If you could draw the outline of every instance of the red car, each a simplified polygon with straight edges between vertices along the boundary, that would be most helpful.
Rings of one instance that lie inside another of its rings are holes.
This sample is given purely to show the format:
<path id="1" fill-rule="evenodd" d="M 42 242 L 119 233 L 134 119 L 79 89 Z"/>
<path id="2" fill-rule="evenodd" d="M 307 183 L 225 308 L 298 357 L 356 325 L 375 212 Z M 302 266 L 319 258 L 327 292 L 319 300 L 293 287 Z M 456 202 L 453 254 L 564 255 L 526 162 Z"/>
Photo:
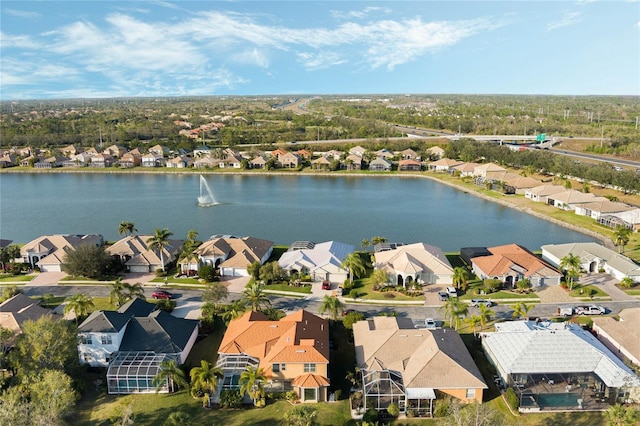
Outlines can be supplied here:
<path id="1" fill-rule="evenodd" d="M 326 280 L 322 282 L 322 289 L 325 290 L 329 290 L 331 289 L 331 285 L 330 281 Z"/>
<path id="2" fill-rule="evenodd" d="M 169 300 L 174 298 L 173 294 L 167 291 L 161 290 L 157 290 L 159 291 L 154 291 L 152 294 L 152 298 L 157 299 L 165 299 Z"/>

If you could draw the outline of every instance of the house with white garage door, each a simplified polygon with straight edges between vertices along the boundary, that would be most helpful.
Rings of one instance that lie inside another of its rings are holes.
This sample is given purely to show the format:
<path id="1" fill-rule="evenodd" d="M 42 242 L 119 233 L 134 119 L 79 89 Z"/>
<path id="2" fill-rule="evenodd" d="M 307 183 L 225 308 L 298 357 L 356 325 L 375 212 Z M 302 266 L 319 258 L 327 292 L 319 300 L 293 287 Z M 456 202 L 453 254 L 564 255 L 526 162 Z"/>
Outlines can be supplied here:
<path id="1" fill-rule="evenodd" d="M 390 278 L 389 282 L 406 287 L 412 283 L 416 282 L 421 285 L 428 284 L 451 284 L 453 279 L 453 268 L 443 251 L 437 247 L 423 243 L 416 243 L 412 244 L 397 246 L 391 250 L 379 251 L 374 254 L 375 260 L 375 268 L 385 271 Z"/>
<path id="2" fill-rule="evenodd" d="M 354 251 L 355 246 L 335 241 L 330 241 L 316 244 L 316 243 L 305 241 L 300 241 L 292 244 L 287 252 L 282 255 L 278 262 L 281 267 L 290 273 L 297 272 L 304 275 L 310 275 L 313 281 L 329 281 L 333 283 L 343 283 L 348 277 L 348 270 L 342 266 L 342 263 L 347 256 Z"/>
<path id="3" fill-rule="evenodd" d="M 154 237 L 151 235 L 131 235 L 125 237 L 106 249 L 109 254 L 119 257 L 127 271 L 132 272 L 144 273 L 153 272 L 160 270 L 176 259 L 179 254 L 184 241 L 171 239 L 167 241 L 167 245 L 162 248 L 162 254 L 157 250 L 151 250 L 147 241 Z"/>
<path id="4" fill-rule="evenodd" d="M 23 262 L 29 264 L 33 268 L 37 266 L 43 272 L 61 272 L 64 259 L 67 251 L 72 250 L 84 245 L 92 245 L 98 247 L 102 246 L 104 242 L 102 235 L 57 234 L 59 235 L 46 235 L 38 238 L 21 247 L 20 252 Z"/>
<path id="5" fill-rule="evenodd" d="M 198 247 L 193 254 L 198 256 L 201 264 L 208 264 L 218 268 L 221 276 L 250 276 L 247 267 L 255 262 L 263 264 L 268 260 L 272 253 L 273 249 L 273 242 L 248 236 L 243 237 L 214 235 Z"/>

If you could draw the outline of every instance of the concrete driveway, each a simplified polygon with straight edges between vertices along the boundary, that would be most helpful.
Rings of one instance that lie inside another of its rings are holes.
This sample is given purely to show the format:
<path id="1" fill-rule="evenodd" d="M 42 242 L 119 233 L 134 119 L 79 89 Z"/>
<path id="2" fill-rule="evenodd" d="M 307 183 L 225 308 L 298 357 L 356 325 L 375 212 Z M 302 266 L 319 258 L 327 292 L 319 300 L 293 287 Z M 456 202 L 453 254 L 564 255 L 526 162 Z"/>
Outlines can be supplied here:
<path id="1" fill-rule="evenodd" d="M 601 273 L 592 274 L 581 276 L 579 280 L 580 284 L 589 285 L 594 285 L 601 288 L 606 293 L 610 296 L 612 301 L 637 301 L 634 297 L 627 294 L 615 285 L 620 281 L 609 274 Z"/>
<path id="2" fill-rule="evenodd" d="M 47 286 L 56 285 L 62 279 L 68 275 L 64 272 L 41 272 L 34 277 L 31 281 L 25 284 L 25 287 L 38 286 Z"/>

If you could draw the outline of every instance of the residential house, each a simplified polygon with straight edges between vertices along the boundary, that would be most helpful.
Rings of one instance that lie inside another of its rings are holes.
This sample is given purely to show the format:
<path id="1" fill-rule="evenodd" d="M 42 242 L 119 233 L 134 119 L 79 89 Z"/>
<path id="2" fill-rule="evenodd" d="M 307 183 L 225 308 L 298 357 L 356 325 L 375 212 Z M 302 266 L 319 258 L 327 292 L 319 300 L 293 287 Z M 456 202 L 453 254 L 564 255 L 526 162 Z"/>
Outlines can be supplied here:
<path id="1" fill-rule="evenodd" d="M 307 160 L 311 159 L 312 155 L 313 154 L 309 151 L 305 149 L 301 149 L 295 152 L 300 158 L 308 159 Z"/>
<path id="2" fill-rule="evenodd" d="M 170 151 L 168 147 L 157 144 L 157 145 L 153 146 L 148 149 L 148 153 L 153 154 L 159 157 L 163 157 L 169 155 Z"/>
<path id="3" fill-rule="evenodd" d="M 50 169 L 60 167 L 62 166 L 62 164 L 66 159 L 65 157 L 57 156 L 51 156 L 35 163 L 34 166 L 35 168 L 46 169 Z"/>
<path id="4" fill-rule="evenodd" d="M 162 248 L 162 253 L 149 247 L 147 241 L 153 237 L 152 235 L 129 235 L 118 241 L 105 249 L 111 256 L 118 256 L 125 267 L 127 271 L 141 273 L 154 272 L 162 269 L 175 260 L 179 254 L 184 241 L 172 239 L 168 240 L 168 244 Z"/>
<path id="5" fill-rule="evenodd" d="M 474 168 L 480 164 L 476 163 L 470 162 L 467 162 L 456 165 L 449 169 L 449 171 L 455 174 L 459 174 L 460 177 L 473 176 L 473 171 L 476 169 Z"/>
<path id="6" fill-rule="evenodd" d="M 560 266 L 561 260 L 569 254 L 572 254 L 580 258 L 580 268 L 588 273 L 603 271 L 613 276 L 619 280 L 628 277 L 635 281 L 640 281 L 640 266 L 627 257 L 596 242 L 585 242 L 581 243 L 551 244 L 542 246 L 542 258 L 546 261 L 558 267 Z"/>
<path id="7" fill-rule="evenodd" d="M 463 163 L 459 161 L 446 158 L 443 158 L 436 161 L 429 163 L 428 166 L 429 170 L 433 171 L 442 172 L 450 172 L 457 166 L 463 164 Z"/>
<path id="8" fill-rule="evenodd" d="M 376 154 L 376 158 L 382 158 L 386 160 L 391 160 L 394 156 L 394 154 L 386 149 L 382 149 L 377 151 L 376 150 L 375 156 Z"/>
<path id="9" fill-rule="evenodd" d="M 479 370 L 457 332 L 452 329 L 415 329 L 412 321 L 406 318 L 378 316 L 353 324 L 353 331 L 357 365 L 361 370 L 364 410 L 373 409 L 383 412 L 393 403 L 399 407 L 401 413 L 405 413 L 410 416 L 432 416 L 436 392 L 459 399 L 463 403 L 482 402 L 484 390 L 488 388 Z"/>
<path id="10" fill-rule="evenodd" d="M 165 165 L 165 158 L 161 155 L 153 153 L 149 153 L 141 156 L 141 167 L 161 167 Z"/>
<path id="11" fill-rule="evenodd" d="M 14 337 L 0 345 L 0 350 L 6 350 L 12 346 L 16 335 L 22 333 L 23 326 L 26 321 L 36 321 L 44 316 L 51 316 L 51 318 L 57 319 L 61 316 L 55 314 L 49 309 L 41 307 L 39 299 L 33 299 L 21 293 L 19 293 L 0 304 L 0 327 L 14 333 Z"/>
<path id="12" fill-rule="evenodd" d="M 176 156 L 176 157 L 169 159 L 166 163 L 166 167 L 169 168 L 187 168 L 190 163 L 190 158 L 185 156 Z"/>
<path id="13" fill-rule="evenodd" d="M 349 154 L 345 159 L 343 163 L 345 168 L 348 170 L 361 170 L 364 161 L 362 157 L 355 154 Z"/>
<path id="14" fill-rule="evenodd" d="M 612 213 L 600 216 L 598 223 L 612 228 L 616 228 L 618 226 L 623 226 L 628 228 L 634 231 L 640 231 L 640 208 L 634 208 L 634 209 L 626 211 Z"/>
<path id="15" fill-rule="evenodd" d="M 570 210 L 575 211 L 576 207 L 582 204 L 588 203 L 596 201 L 596 196 L 591 193 L 585 193 L 571 189 L 563 192 L 547 195 L 547 204 L 565 210 Z"/>
<path id="16" fill-rule="evenodd" d="M 547 200 L 550 195 L 561 193 L 566 191 L 565 187 L 558 185 L 548 184 L 544 184 L 530 188 L 525 191 L 525 197 L 533 201 L 538 202 L 547 203 Z"/>
<path id="17" fill-rule="evenodd" d="M 97 154 L 90 157 L 91 159 L 90 167 L 100 168 L 104 168 L 111 167 L 114 162 L 114 158 L 107 154 Z"/>
<path id="18" fill-rule="evenodd" d="M 192 254 L 197 255 L 201 264 L 208 264 L 220 269 L 220 276 L 250 276 L 247 267 L 255 262 L 263 264 L 269 259 L 273 250 L 273 242 L 252 237 L 246 236 L 241 238 L 233 236 L 221 236 L 217 235 L 212 237 L 207 241 L 203 242 Z M 181 263 L 182 273 L 188 273 L 188 263 Z"/>
<path id="19" fill-rule="evenodd" d="M 451 284 L 453 277 L 453 270 L 452 266 L 441 249 L 434 246 L 422 243 L 415 243 L 406 245 L 394 245 L 394 249 L 374 252 L 375 268 L 386 272 L 392 285 L 401 285 L 406 288 L 416 281 L 419 285 L 432 284 Z"/>
<path id="20" fill-rule="evenodd" d="M 62 271 L 62 267 L 67 251 L 72 250 L 84 245 L 93 245 L 99 247 L 105 243 L 101 235 L 58 234 L 60 235 L 48 235 L 39 237 L 26 244 L 20 248 L 20 253 L 23 263 L 27 263 L 33 268 L 37 267 L 43 272 L 49 272 L 53 271 L 58 272 Z"/>
<path id="21" fill-rule="evenodd" d="M 77 148 L 72 144 L 61 149 L 62 155 L 68 157 L 72 157 L 81 152 L 82 152 L 82 148 Z"/>
<path id="22" fill-rule="evenodd" d="M 404 159 L 399 161 L 398 166 L 398 170 L 401 171 L 421 171 L 422 166 L 420 162 L 413 159 Z"/>
<path id="23" fill-rule="evenodd" d="M 261 155 L 260 155 L 250 161 L 250 164 L 252 168 L 261 169 L 265 168 L 267 160 Z"/>
<path id="24" fill-rule="evenodd" d="M 33 167 L 34 164 L 41 160 L 41 158 L 37 156 L 31 155 L 27 157 L 22 159 L 19 163 L 20 167 Z"/>
<path id="25" fill-rule="evenodd" d="M 16 166 L 18 163 L 17 159 L 17 155 L 8 153 L 6 153 L 0 157 L 0 168 L 4 168 Z"/>
<path id="26" fill-rule="evenodd" d="M 400 152 L 400 155 L 403 160 L 420 160 L 419 156 L 418 156 L 417 152 L 409 148 Z"/>
<path id="27" fill-rule="evenodd" d="M 215 160 L 212 158 L 208 156 L 204 156 L 202 157 L 198 157 L 193 163 L 194 168 L 213 168 L 217 164 L 217 160 Z"/>
<path id="28" fill-rule="evenodd" d="M 78 328 L 78 351 L 80 362 L 95 367 L 108 367 L 106 375 L 108 394 L 156 393 L 157 386 L 153 382 L 161 367 L 161 363 L 166 360 L 174 360 L 179 365 L 184 363 L 198 336 L 198 320 L 179 319 L 166 312 L 156 309 L 156 305 L 135 297 L 115 311 L 94 311 Z M 159 391 L 167 394 L 170 390 L 168 380 Z"/>
<path id="29" fill-rule="evenodd" d="M 508 321 L 495 324 L 495 332 L 482 333 L 482 346 L 490 362 L 494 365 L 499 376 L 506 385 L 517 387 L 521 412 L 561 409 L 604 410 L 607 406 L 620 402 L 640 400 L 640 379 L 597 338 L 578 324 L 567 322 L 556 323 L 544 321 Z M 558 394 L 564 394 L 564 403 L 560 406 L 553 404 L 551 398 Z"/>
<path id="30" fill-rule="evenodd" d="M 221 168 L 227 168 L 240 169 L 242 166 L 242 157 L 239 154 L 235 155 L 230 155 L 223 160 L 218 161 L 218 167 Z"/>
<path id="31" fill-rule="evenodd" d="M 477 177 L 482 177 L 486 178 L 488 173 L 506 171 L 506 169 L 493 163 L 485 163 L 487 164 L 482 164 L 475 167 L 473 175 Z"/>
<path id="32" fill-rule="evenodd" d="M 392 164 L 384 158 L 378 157 L 370 162 L 369 165 L 369 170 L 372 171 L 390 171 L 392 167 Z"/>
<path id="33" fill-rule="evenodd" d="M 325 170 L 325 171 L 329 170 L 331 162 L 326 158 L 326 157 L 322 156 L 318 158 L 311 161 L 311 168 L 314 169 L 321 170 Z"/>
<path id="34" fill-rule="evenodd" d="M 533 178 L 518 175 L 514 174 L 510 174 L 504 177 L 504 181 L 505 185 L 512 189 L 514 193 L 519 194 L 524 194 L 527 190 L 540 185 L 540 181 Z"/>
<path id="35" fill-rule="evenodd" d="M 538 287 L 547 285 L 559 285 L 563 274 L 552 265 L 541 259 L 525 248 L 517 244 L 506 245 L 487 248 L 488 254 L 477 256 L 471 258 L 472 271 L 481 279 L 490 278 L 495 279 L 499 279 L 508 287 L 515 287 L 518 281 L 527 278 L 533 287 Z"/>
<path id="36" fill-rule="evenodd" d="M 248 312 L 239 318 L 232 320 L 229 324 L 219 348 L 216 366 L 220 367 L 225 374 L 218 391 L 239 387 L 238 383 L 239 377 L 247 367 L 262 368 L 267 380 L 265 387 L 267 391 L 285 391 L 294 390 L 302 403 L 328 401 L 327 389 L 330 384 L 328 377 L 328 370 L 330 349 L 329 344 L 329 326 L 328 321 L 304 310 L 300 310 L 276 321 L 269 320 L 267 316 L 260 312 Z"/>
<path id="37" fill-rule="evenodd" d="M 630 363 L 640 368 L 640 307 L 623 309 L 616 317 L 609 316 L 595 317 L 593 319 L 592 331 L 601 342 L 612 352 L 626 364 Z"/>
<path id="38" fill-rule="evenodd" d="M 313 281 L 329 281 L 333 283 L 343 283 L 349 276 L 348 270 L 342 266 L 342 263 L 347 256 L 355 250 L 352 245 L 334 241 L 328 241 L 321 243 L 304 242 L 304 244 L 298 242 L 291 245 L 288 251 L 283 254 L 278 261 L 279 265 L 290 273 L 298 272 L 303 275 L 310 275 Z M 299 249 L 299 246 L 305 247 Z"/>
<path id="39" fill-rule="evenodd" d="M 211 152 L 212 154 L 212 149 L 205 145 L 203 145 L 199 147 L 195 149 L 194 149 L 193 153 L 194 157 L 205 157 L 210 156 Z"/>
<path id="40" fill-rule="evenodd" d="M 323 156 L 324 157 L 330 160 L 340 160 L 344 154 L 342 151 L 335 150 L 331 150 L 326 152 L 325 152 Z"/>
<path id="41" fill-rule="evenodd" d="M 609 199 L 602 197 L 596 197 L 592 202 L 576 205 L 575 214 L 590 217 L 597 220 L 606 215 L 611 215 L 616 213 L 620 213 L 637 209 L 638 208 L 624 203 L 611 201 Z"/>
<path id="42" fill-rule="evenodd" d="M 363 147 L 359 145 L 350 149 L 349 149 L 348 153 L 351 155 L 355 155 L 361 158 L 363 158 L 366 151 L 367 150 Z"/>
<path id="43" fill-rule="evenodd" d="M 289 152 L 287 152 L 281 155 L 278 155 L 278 161 L 281 167 L 288 168 L 297 168 L 300 164 L 300 157 L 296 154 Z"/>
<path id="44" fill-rule="evenodd" d="M 141 165 L 141 160 L 142 156 L 139 154 L 135 154 L 131 152 L 126 152 L 128 153 L 123 154 L 119 162 L 121 168 L 131 168 L 136 167 Z"/>
<path id="45" fill-rule="evenodd" d="M 430 158 L 435 159 L 439 159 L 443 158 L 445 154 L 445 150 L 442 148 L 438 146 L 433 146 L 427 149 L 427 153 L 428 153 Z"/>
<path id="46" fill-rule="evenodd" d="M 115 144 L 106 148 L 102 153 L 108 155 L 112 157 L 120 158 L 128 151 L 126 147 L 115 145 Z"/>

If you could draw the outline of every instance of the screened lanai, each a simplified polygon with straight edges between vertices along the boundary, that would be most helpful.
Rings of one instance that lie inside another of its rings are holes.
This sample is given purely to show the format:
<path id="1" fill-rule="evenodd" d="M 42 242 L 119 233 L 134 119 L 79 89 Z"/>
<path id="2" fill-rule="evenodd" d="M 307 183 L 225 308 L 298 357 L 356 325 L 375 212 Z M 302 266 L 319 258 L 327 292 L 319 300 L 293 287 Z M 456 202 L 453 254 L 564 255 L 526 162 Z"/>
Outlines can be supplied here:
<path id="1" fill-rule="evenodd" d="M 362 370 L 362 378 L 365 406 L 365 410 L 373 408 L 379 411 L 385 410 L 393 403 L 397 404 L 401 412 L 405 412 L 405 407 L 406 397 L 402 377 L 400 373 L 388 370 Z"/>
<path id="2" fill-rule="evenodd" d="M 160 370 L 160 364 L 164 361 L 170 359 L 176 359 L 166 354 L 157 354 L 153 352 L 145 351 L 138 352 L 118 352 L 111 362 L 107 372 L 107 378 L 108 394 L 115 394 L 149 393 L 156 392 L 156 386 L 153 385 L 153 380 Z M 169 391 L 168 383 L 164 383 L 159 392 L 168 393 Z"/>
<path id="3" fill-rule="evenodd" d="M 240 375 L 249 366 L 257 369 L 259 365 L 259 360 L 246 354 L 240 353 L 242 354 L 220 354 L 216 363 L 216 366 L 221 368 L 224 374 L 221 389 L 236 389 L 240 386 L 238 383 Z"/>

